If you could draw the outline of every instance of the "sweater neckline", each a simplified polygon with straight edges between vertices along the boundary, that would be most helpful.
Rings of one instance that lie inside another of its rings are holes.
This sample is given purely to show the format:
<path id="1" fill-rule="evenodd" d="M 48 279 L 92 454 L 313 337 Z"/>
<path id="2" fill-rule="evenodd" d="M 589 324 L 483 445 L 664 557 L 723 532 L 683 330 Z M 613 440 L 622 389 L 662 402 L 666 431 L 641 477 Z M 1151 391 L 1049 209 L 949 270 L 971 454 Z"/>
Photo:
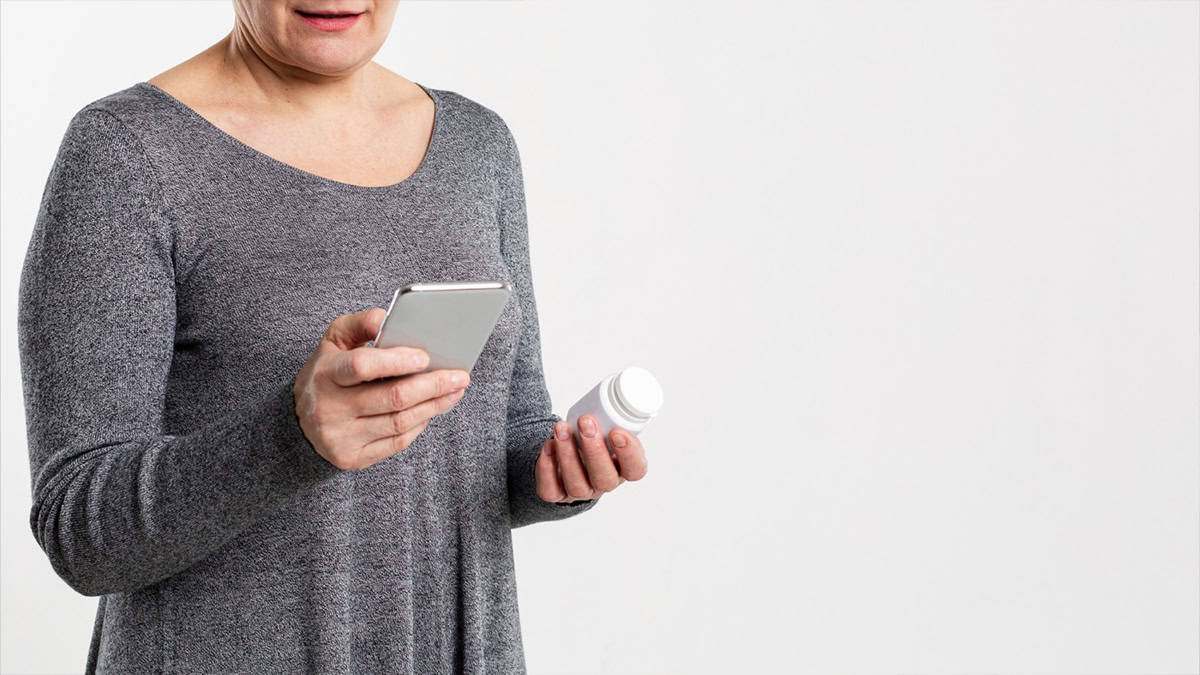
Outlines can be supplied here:
<path id="1" fill-rule="evenodd" d="M 435 112 L 431 136 L 425 153 L 415 171 L 406 178 L 396 183 L 380 186 L 366 186 L 340 181 L 313 173 L 285 162 L 247 144 L 219 127 L 195 110 L 158 86 L 146 81 L 142 81 L 135 84 L 166 100 L 189 117 L 200 123 L 211 132 L 224 139 L 236 150 L 247 156 L 266 162 L 285 171 L 344 191 L 374 193 L 399 189 L 416 183 L 427 173 L 434 157 L 440 146 L 439 139 L 442 125 L 443 103 L 435 89 L 414 81 L 434 102 Z"/>

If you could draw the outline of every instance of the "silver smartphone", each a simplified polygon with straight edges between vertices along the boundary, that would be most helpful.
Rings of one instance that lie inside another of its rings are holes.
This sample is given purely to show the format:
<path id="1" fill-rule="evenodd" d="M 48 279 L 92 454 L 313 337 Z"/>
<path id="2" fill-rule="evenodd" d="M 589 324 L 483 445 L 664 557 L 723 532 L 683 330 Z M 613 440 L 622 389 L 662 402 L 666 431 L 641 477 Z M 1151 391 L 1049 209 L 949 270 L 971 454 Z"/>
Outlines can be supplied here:
<path id="1" fill-rule="evenodd" d="M 471 281 L 467 282 L 436 282 L 408 284 L 395 291 L 377 335 L 368 345 L 384 348 L 396 346 L 418 347 L 429 353 L 430 363 L 422 372 L 440 369 L 461 369 L 470 372 L 492 332 L 510 294 L 510 285 L 501 281 Z"/>

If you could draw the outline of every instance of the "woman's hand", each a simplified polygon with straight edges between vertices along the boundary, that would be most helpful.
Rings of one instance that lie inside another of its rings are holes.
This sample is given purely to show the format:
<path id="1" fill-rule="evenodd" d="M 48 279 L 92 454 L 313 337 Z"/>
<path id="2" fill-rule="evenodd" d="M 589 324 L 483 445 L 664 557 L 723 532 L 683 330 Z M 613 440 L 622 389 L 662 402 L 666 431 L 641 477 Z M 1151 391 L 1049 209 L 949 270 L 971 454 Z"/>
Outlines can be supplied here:
<path id="1" fill-rule="evenodd" d="M 428 365 L 429 357 L 424 350 L 406 347 L 377 348 L 362 346 L 375 337 L 386 314 L 384 308 L 374 308 L 360 312 L 339 316 L 331 324 L 295 379 L 293 389 L 295 408 L 301 429 L 320 455 L 336 467 L 346 470 L 365 468 L 408 447 L 425 428 L 432 417 L 449 409 L 462 397 L 469 382 L 469 374 L 459 369 L 442 369 L 416 374 Z"/>
<path id="2" fill-rule="evenodd" d="M 577 446 L 567 420 L 557 422 L 554 429 L 555 437 L 544 442 L 535 469 L 537 494 L 546 502 L 568 502 L 593 499 L 613 490 L 627 480 L 636 482 L 647 474 L 647 464 L 644 449 L 637 437 L 624 429 L 616 428 L 609 433 L 609 442 L 614 450 L 611 454 L 605 440 L 598 432 L 595 417 L 585 413 L 577 422 L 580 432 L 582 447 Z"/>

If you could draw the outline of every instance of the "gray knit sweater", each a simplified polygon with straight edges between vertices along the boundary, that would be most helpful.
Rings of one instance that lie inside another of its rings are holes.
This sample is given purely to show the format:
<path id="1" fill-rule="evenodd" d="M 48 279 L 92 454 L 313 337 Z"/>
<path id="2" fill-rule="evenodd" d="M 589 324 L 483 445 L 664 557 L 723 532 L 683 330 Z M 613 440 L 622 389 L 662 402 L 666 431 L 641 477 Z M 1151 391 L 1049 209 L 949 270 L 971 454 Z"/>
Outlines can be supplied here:
<path id="1" fill-rule="evenodd" d="M 534 463 L 555 422 L 542 371 L 538 322 L 530 268 L 521 164 L 513 136 L 497 113 L 455 92 L 422 87 L 436 102 L 434 134 L 423 162 L 412 177 L 389 187 L 361 187 L 313 175 L 247 146 L 156 86 L 143 81 L 84 106 L 70 121 L 45 188 L 19 285 L 19 342 L 32 477 L 31 529 L 56 572 L 79 593 L 100 597 L 87 672 L 201 672 L 508 673 L 524 671 L 510 528 L 579 514 L 595 502 L 567 506 L 542 502 L 534 491 Z M 340 471 L 317 454 L 297 423 L 292 396 L 292 381 L 334 317 L 387 303 L 396 287 L 413 281 L 505 279 L 514 290 L 475 367 L 464 399 L 434 419 L 409 448 L 364 470 Z"/>

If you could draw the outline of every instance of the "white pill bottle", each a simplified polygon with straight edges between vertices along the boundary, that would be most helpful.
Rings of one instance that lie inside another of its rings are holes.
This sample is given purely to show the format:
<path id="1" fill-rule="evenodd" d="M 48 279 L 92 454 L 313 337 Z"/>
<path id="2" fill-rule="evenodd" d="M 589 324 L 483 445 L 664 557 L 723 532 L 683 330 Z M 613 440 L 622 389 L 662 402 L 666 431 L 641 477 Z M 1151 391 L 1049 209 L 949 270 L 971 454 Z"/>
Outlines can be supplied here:
<path id="1" fill-rule="evenodd" d="M 663 391 L 657 379 L 646 369 L 636 366 L 628 366 L 620 371 L 607 376 L 582 397 L 569 409 L 566 420 L 575 433 L 577 443 L 581 443 L 577 423 L 580 415 L 589 414 L 595 417 L 599 425 L 598 434 L 607 441 L 611 430 L 618 427 L 635 434 L 639 433 L 659 411 L 663 402 Z"/>

